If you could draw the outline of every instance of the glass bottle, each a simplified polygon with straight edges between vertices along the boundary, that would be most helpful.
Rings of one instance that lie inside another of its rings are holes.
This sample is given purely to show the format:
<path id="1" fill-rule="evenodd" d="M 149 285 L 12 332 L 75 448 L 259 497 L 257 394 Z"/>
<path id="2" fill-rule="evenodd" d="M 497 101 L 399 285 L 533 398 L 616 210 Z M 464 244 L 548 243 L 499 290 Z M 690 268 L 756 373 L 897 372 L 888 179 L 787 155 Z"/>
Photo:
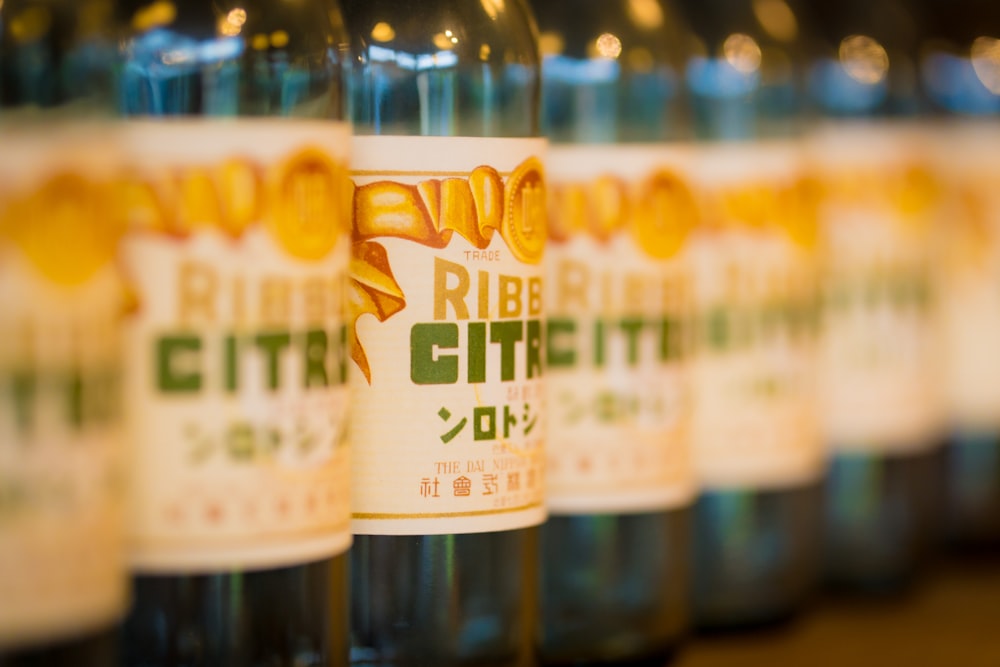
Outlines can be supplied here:
<path id="1" fill-rule="evenodd" d="M 816 244 L 809 185 L 795 138 L 801 128 L 801 95 L 798 40 L 803 27 L 798 7 L 784 0 L 691 0 L 682 4 L 702 45 L 687 64 L 685 82 L 692 101 L 694 126 L 699 137 L 697 187 L 705 192 L 706 219 L 695 251 L 699 329 L 696 362 L 694 452 L 702 493 L 695 507 L 694 568 L 694 611 L 696 623 L 705 628 L 727 628 L 782 621 L 800 608 L 814 583 L 818 568 L 819 500 L 822 454 L 817 426 L 816 363 Z"/>
<path id="2" fill-rule="evenodd" d="M 119 158 L 116 140 L 107 123 L 112 111 L 111 74 L 114 61 L 111 6 L 101 0 L 75 2 L 11 0 L 0 6 L 0 338 L 0 577 L 0 666 L 103 667 L 116 661 L 114 630 L 127 610 L 128 594 L 122 535 L 124 530 L 120 395 L 121 359 L 118 345 L 124 290 L 114 259 L 122 228 L 112 193 Z"/>
<path id="3" fill-rule="evenodd" d="M 538 158 L 545 144 L 538 139 L 539 63 L 534 25 L 522 1 L 427 0 L 416 5 L 406 0 L 351 0 L 343 5 L 356 56 L 352 78 L 355 208 L 353 380 L 355 411 L 352 423 L 355 545 L 352 551 L 352 665 L 526 665 L 532 663 L 537 559 L 537 525 L 544 519 L 541 355 L 541 254 L 544 247 L 544 184 Z"/>
<path id="4" fill-rule="evenodd" d="M 684 35 L 672 6 L 657 0 L 586 0 L 572 3 L 538 0 L 532 3 L 539 26 L 543 60 L 543 130 L 552 141 L 547 166 L 552 204 L 548 256 L 549 387 L 550 421 L 548 483 L 550 518 L 541 531 L 542 561 L 539 631 L 541 660 L 551 665 L 663 664 L 688 626 L 690 508 L 695 491 L 689 451 L 690 401 L 687 370 L 692 319 L 690 273 L 682 252 L 695 200 L 681 178 L 669 145 L 686 133 L 680 84 Z"/>
<path id="5" fill-rule="evenodd" d="M 842 3 L 835 9 L 816 5 L 816 54 L 808 68 L 810 100 L 817 125 L 810 146 L 811 157 L 826 188 L 822 225 L 825 248 L 822 364 L 825 434 L 832 459 L 826 485 L 825 566 L 830 583 L 856 589 L 881 590 L 896 588 L 909 580 L 935 536 L 940 504 L 935 480 L 942 415 L 935 328 L 930 217 L 935 189 L 920 128 L 913 123 L 921 107 L 915 59 L 917 34 L 913 12 L 894 0 Z"/>
<path id="6" fill-rule="evenodd" d="M 129 436 L 134 446 L 130 554 L 135 576 L 134 603 L 122 633 L 125 666 L 345 665 L 347 661 L 347 548 L 349 544 L 349 466 L 345 434 L 347 409 L 346 274 L 349 256 L 347 174 L 350 132 L 345 116 L 343 23 L 335 2 L 156 0 L 119 3 L 124 29 L 118 99 L 131 166 L 122 186 L 131 227 L 122 252 L 134 296 L 126 345 L 131 361 L 127 377 Z"/>
<path id="7" fill-rule="evenodd" d="M 1000 222 L 1000 204 L 991 185 L 1000 165 L 993 147 L 1000 138 L 996 126 L 1000 108 L 1000 90 L 990 68 L 996 61 L 990 50 L 1000 40 L 1000 17 L 992 3 L 974 0 L 959 3 L 921 2 L 925 18 L 918 65 L 922 90 L 929 105 L 934 162 L 943 181 L 939 231 L 943 250 L 938 258 L 939 300 L 943 335 L 946 397 L 949 438 L 943 450 L 945 482 L 944 524 L 947 539 L 966 549 L 997 549 L 1000 545 L 1000 418 L 999 387 L 993 387 L 1000 374 L 1000 358 L 993 343 L 1000 334 L 994 287 L 1000 260 L 997 226 Z"/>

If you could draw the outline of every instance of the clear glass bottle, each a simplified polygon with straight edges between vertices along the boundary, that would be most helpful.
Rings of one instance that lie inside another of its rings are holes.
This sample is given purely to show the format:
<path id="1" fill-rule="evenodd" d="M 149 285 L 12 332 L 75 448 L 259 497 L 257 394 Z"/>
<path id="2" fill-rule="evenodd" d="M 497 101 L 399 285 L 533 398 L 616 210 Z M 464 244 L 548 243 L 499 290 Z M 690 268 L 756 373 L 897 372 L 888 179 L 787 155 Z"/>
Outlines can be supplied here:
<path id="1" fill-rule="evenodd" d="M 350 135 L 344 90 L 345 35 L 337 4 L 331 0 L 303 2 L 161 0 L 119 3 L 122 43 L 118 101 L 131 165 L 124 189 L 131 227 L 122 258 L 133 281 L 134 306 L 129 320 L 129 435 L 135 448 L 130 545 L 135 599 L 123 632 L 123 664 L 134 666 L 306 665 L 328 667 L 347 663 L 348 462 L 344 435 L 347 407 L 344 289 L 349 252 L 346 185 Z"/>
<path id="2" fill-rule="evenodd" d="M 915 60 L 918 25 L 910 9 L 893 0 L 842 3 L 836 8 L 816 6 L 816 47 L 809 68 L 809 93 L 816 124 L 813 158 L 829 187 L 822 222 L 825 244 L 823 375 L 826 435 L 832 458 L 826 486 L 825 567 L 830 583 L 856 589 L 893 589 L 909 581 L 937 533 L 940 502 L 935 474 L 940 461 L 941 380 L 938 374 L 932 275 L 933 260 L 929 218 L 935 189 L 920 128 L 913 123 L 922 107 Z"/>
<path id="3" fill-rule="evenodd" d="M 532 156 L 538 149 L 540 68 L 534 24 L 523 2 L 444 0 L 349 0 L 343 6 L 355 53 L 352 98 L 355 132 L 355 280 L 367 290 L 358 300 L 354 385 L 357 411 L 353 420 L 355 541 L 352 553 L 352 665 L 381 666 L 529 665 L 533 660 L 538 525 L 544 517 L 540 441 L 529 415 L 539 416 L 537 367 L 526 372 L 521 356 L 523 342 L 513 343 L 518 359 L 498 380 L 494 345 L 485 343 L 486 327 L 519 326 L 523 312 L 497 323 L 496 271 L 510 275 L 506 284 L 539 284 L 542 199 L 523 200 L 525 218 L 495 232 L 500 217 L 509 222 L 518 196 L 541 193 L 541 175 Z M 461 335 L 438 351 L 457 375 L 441 364 L 442 376 L 427 375 L 426 357 L 396 357 L 394 350 L 409 350 L 410 321 L 421 316 L 436 322 L 416 322 L 412 331 Z M 479 305 L 443 298 L 439 292 L 451 285 L 478 295 Z M 467 344 L 492 348 L 477 364 L 467 359 Z M 487 205 L 486 188 L 512 198 L 498 209 Z M 519 227 L 528 243 L 517 250 L 507 234 Z M 524 331 L 537 346 L 540 319 Z M 502 460 L 514 465 L 500 476 L 489 467 Z M 434 296 L 442 311 L 433 313 L 423 300 Z M 389 201 L 401 202 L 398 211 L 382 216 Z M 534 304 L 529 317 L 541 316 Z"/>
<path id="4" fill-rule="evenodd" d="M 928 104 L 935 163 L 943 179 L 943 199 L 939 225 L 943 249 L 939 266 L 941 320 L 943 324 L 949 439 L 943 450 L 945 482 L 944 527 L 947 539 L 961 547 L 972 550 L 1000 548 L 1000 407 L 995 400 L 1000 388 L 994 388 L 1000 356 L 996 354 L 997 316 L 993 291 L 998 264 L 997 225 L 1000 220 L 1000 204 L 990 184 L 1000 165 L 993 147 L 998 139 L 996 124 L 1000 108 L 1000 89 L 990 74 L 990 49 L 1000 37 L 1000 16 L 992 2 L 969 0 L 957 3 L 924 1 L 919 66 L 921 88 Z"/>
<path id="5" fill-rule="evenodd" d="M 708 629 L 746 626 L 783 620 L 798 611 L 812 588 L 818 571 L 819 494 L 822 460 L 815 424 L 815 250 L 807 216 L 789 226 L 778 221 L 788 202 L 808 200 L 795 137 L 800 133 L 802 101 L 799 41 L 803 27 L 798 6 L 784 0 L 690 0 L 681 4 L 702 45 L 687 65 L 685 82 L 692 101 L 694 126 L 701 142 L 702 188 L 723 190 L 722 203 L 715 206 L 714 230 L 733 229 L 714 240 L 711 230 L 706 233 L 702 267 L 696 275 L 700 328 L 696 366 L 702 370 L 696 395 L 696 460 L 703 491 L 695 507 L 694 568 L 694 611 L 696 624 Z M 778 250 L 780 258 L 770 264 L 762 258 Z"/>
<path id="6" fill-rule="evenodd" d="M 118 345 L 123 289 L 114 259 L 121 230 L 112 192 L 120 155 L 107 123 L 112 114 L 113 18 L 110 4 L 101 0 L 76 2 L 11 0 L 0 6 L 0 334 L 0 569 L 0 666 L 102 667 L 116 663 L 115 628 L 126 612 L 128 593 L 122 534 L 124 530 L 120 395 L 121 357 Z"/>
<path id="7" fill-rule="evenodd" d="M 541 661 L 550 665 L 662 664 L 676 649 L 689 621 L 690 508 L 694 493 L 688 439 L 690 403 L 687 369 L 691 323 L 690 272 L 682 256 L 683 243 L 672 244 L 672 232 L 682 237 L 687 231 L 674 216 L 690 211 L 694 200 L 678 178 L 669 144 L 685 137 L 686 128 L 681 82 L 686 35 L 672 6 L 658 0 L 590 0 L 568 3 L 557 0 L 537 0 L 532 4 L 539 26 L 543 60 L 543 129 L 552 142 L 547 166 L 551 193 L 549 265 L 549 398 L 553 411 L 550 424 L 548 475 L 550 518 L 541 530 L 542 560 L 539 636 Z M 635 235 L 645 192 L 666 202 L 651 245 L 643 245 Z M 656 354 L 660 335 L 672 337 L 668 354 Z M 631 340 L 617 322 L 640 327 Z M 602 300 L 599 285 L 610 286 L 616 296 Z M 633 364 L 626 350 L 630 339 L 636 347 Z M 681 209 L 670 199 L 682 190 Z M 608 215 L 588 216 L 603 205 Z M 655 190 L 658 177 L 669 191 Z"/>

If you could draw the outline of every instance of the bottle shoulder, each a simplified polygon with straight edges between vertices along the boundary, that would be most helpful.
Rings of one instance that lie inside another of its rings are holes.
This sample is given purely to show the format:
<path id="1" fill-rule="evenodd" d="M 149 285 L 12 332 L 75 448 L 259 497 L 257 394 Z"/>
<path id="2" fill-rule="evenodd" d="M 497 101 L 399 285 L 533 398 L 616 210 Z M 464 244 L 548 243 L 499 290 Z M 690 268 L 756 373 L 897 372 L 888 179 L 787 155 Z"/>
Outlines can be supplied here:
<path id="1" fill-rule="evenodd" d="M 593 144 L 661 142 L 685 136 L 687 130 L 680 84 L 681 74 L 689 48 L 689 34 L 671 3 L 664 0 L 579 0 L 570 4 L 553 0 L 534 0 L 533 5 L 539 26 L 541 51 L 543 56 L 543 126 L 547 135 L 556 142 Z"/>
<path id="2" fill-rule="evenodd" d="M 358 134 L 494 137 L 526 137 L 538 135 L 538 110 L 541 78 L 536 28 L 523 0 L 420 0 L 345 0 L 344 16 L 350 37 L 352 57 L 350 71 L 351 116 Z"/>
<path id="3" fill-rule="evenodd" d="M 208 4 L 200 0 L 157 0 L 151 4 L 138 0 L 119 1 L 119 25 L 123 35 L 121 42 L 120 108 L 126 115 L 207 115 L 224 116 L 257 115 L 325 117 L 338 118 L 345 114 L 341 91 L 347 40 L 339 8 L 335 1 L 281 2 L 274 0 L 220 0 Z"/>
<path id="4" fill-rule="evenodd" d="M 520 1 L 484 0 L 480 2 L 464 2 L 448 0 L 427 0 L 416 5 L 406 0 L 354 0 L 345 3 L 344 11 L 356 63 L 375 65 L 393 64 L 403 71 L 455 70 L 514 64 L 535 69 L 539 66 L 536 36 L 532 24 Z"/>
<path id="5" fill-rule="evenodd" d="M 535 0 L 533 6 L 540 30 L 543 56 L 554 55 L 573 60 L 589 60 L 601 58 L 621 59 L 627 66 L 631 63 L 641 69 L 648 63 L 676 65 L 683 60 L 690 45 L 687 38 L 689 34 L 673 6 L 661 0 L 582 0 L 570 3 L 553 0 Z"/>
<path id="6" fill-rule="evenodd" d="M 111 108 L 111 72 L 114 65 L 114 36 L 112 7 L 108 0 L 9 0 L 0 4 L 0 105 L 7 111 L 18 108 L 61 110 L 72 116 L 108 114 Z"/>

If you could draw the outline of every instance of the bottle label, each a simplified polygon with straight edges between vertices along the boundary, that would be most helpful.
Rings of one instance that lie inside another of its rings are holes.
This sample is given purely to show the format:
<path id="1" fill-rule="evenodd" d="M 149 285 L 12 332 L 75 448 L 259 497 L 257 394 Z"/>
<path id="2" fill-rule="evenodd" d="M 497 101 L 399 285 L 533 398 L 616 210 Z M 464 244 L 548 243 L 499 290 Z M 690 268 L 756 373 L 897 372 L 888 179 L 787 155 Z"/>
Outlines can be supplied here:
<path id="1" fill-rule="evenodd" d="M 830 127 L 818 134 L 811 145 L 811 158 L 827 192 L 820 212 L 825 261 L 823 308 L 824 333 L 821 350 L 821 383 L 826 438 L 835 450 L 887 452 L 916 450 L 933 445 L 940 425 L 942 396 L 932 299 L 931 212 L 939 185 L 919 152 L 919 142 L 901 127 L 877 125 L 870 127 Z"/>
<path id="2" fill-rule="evenodd" d="M 995 150 L 1000 134 L 994 126 L 964 121 L 960 127 L 933 127 L 934 159 L 942 179 L 942 199 L 939 220 L 941 251 L 941 293 L 939 302 L 945 357 L 945 385 L 948 415 L 954 426 L 967 431 L 995 431 L 1000 429 L 1000 356 L 997 352 L 997 343 L 1000 339 L 1000 241 L 1000 193 L 994 185 L 1000 181 L 1000 159 Z"/>
<path id="3" fill-rule="evenodd" d="M 694 368 L 695 413 L 693 430 L 696 467 L 700 481 L 710 488 L 756 487 L 773 488 L 806 483 L 819 477 L 823 463 L 818 424 L 818 398 L 816 388 L 817 280 L 815 216 L 810 215 L 811 189 L 802 173 L 798 150 L 791 144 L 762 142 L 742 145 L 700 145 L 692 162 L 692 178 L 702 204 L 703 222 L 691 244 L 698 322 L 698 352 Z"/>
<path id="4" fill-rule="evenodd" d="M 348 182 L 349 127 L 341 122 L 272 120 L 132 122 L 126 128 L 133 167 L 127 189 L 131 229 L 124 245 L 125 266 L 134 292 L 134 308 L 127 325 L 129 435 L 134 451 L 130 555 L 136 570 L 155 573 L 208 572 L 223 569 L 280 567 L 331 557 L 349 547 L 349 479 L 346 291 L 349 256 Z"/>
<path id="5" fill-rule="evenodd" d="M 0 579 L 0 653 L 5 647 L 52 641 L 107 627 L 124 613 L 127 601 L 123 535 L 119 325 L 125 289 L 113 258 L 124 226 L 113 213 L 114 143 L 101 128 L 66 128 L 38 130 L 6 128 L 0 131 L 3 159 L 0 163 Z"/>
<path id="6" fill-rule="evenodd" d="M 547 427 L 543 377 L 544 345 L 542 256 L 546 240 L 545 185 L 540 158 L 545 148 L 544 139 L 389 137 L 356 137 L 354 147 L 354 242 L 351 278 L 354 411 L 352 416 L 354 533 L 364 534 L 449 534 L 507 530 L 540 524 L 544 519 L 544 449 Z"/>
<path id="7" fill-rule="evenodd" d="M 552 146 L 547 161 L 551 207 L 546 267 L 548 322 L 548 399 L 551 423 L 548 452 L 548 506 L 558 514 L 659 511 L 689 504 L 695 489 L 690 452 L 691 404 L 689 366 L 693 328 L 692 275 L 684 247 L 697 219 L 695 199 L 673 164 L 685 157 L 654 146 Z"/>

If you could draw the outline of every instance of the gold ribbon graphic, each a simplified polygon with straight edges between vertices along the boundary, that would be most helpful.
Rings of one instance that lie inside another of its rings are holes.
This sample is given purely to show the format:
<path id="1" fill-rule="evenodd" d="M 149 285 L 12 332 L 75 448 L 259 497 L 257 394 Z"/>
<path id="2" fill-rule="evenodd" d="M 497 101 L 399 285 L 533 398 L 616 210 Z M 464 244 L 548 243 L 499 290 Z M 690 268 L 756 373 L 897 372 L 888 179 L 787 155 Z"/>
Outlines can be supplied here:
<path id="1" fill-rule="evenodd" d="M 119 241 L 125 232 L 124 218 L 111 184 L 92 181 L 79 173 L 66 172 L 52 174 L 36 191 L 11 196 L 6 202 L 0 202 L 0 243 L 13 242 L 40 273 L 55 284 L 65 286 L 80 286 L 114 260 Z"/>
<path id="2" fill-rule="evenodd" d="M 262 165 L 249 159 L 233 157 L 214 165 L 196 165 L 158 171 L 143 178 L 126 177 L 119 185 L 119 197 L 128 213 L 130 228 L 185 238 L 202 228 L 214 228 L 234 239 L 239 239 L 254 225 L 263 224 L 270 235 L 287 254 L 300 260 L 315 261 L 328 257 L 347 230 L 347 207 L 349 182 L 346 167 L 319 148 L 304 147 L 273 166 Z"/>
<path id="3" fill-rule="evenodd" d="M 704 219 L 708 227 L 718 229 L 735 226 L 739 226 L 759 231 L 778 230 L 799 247 L 806 249 L 814 248 L 818 240 L 818 210 L 824 190 L 820 181 L 811 175 L 801 175 L 790 183 L 758 182 L 723 188 L 703 193 L 701 204 L 705 211 Z"/>
<path id="4" fill-rule="evenodd" d="M 947 222 L 939 231 L 943 250 L 941 255 L 946 271 L 952 274 L 982 275 L 989 270 L 990 258 L 997 253 L 999 239 L 990 218 L 995 208 L 996 196 L 993 191 L 993 174 L 983 175 L 952 184 L 944 194 L 949 203 Z"/>
<path id="5" fill-rule="evenodd" d="M 629 231 L 643 252 L 654 259 L 669 259 L 679 252 L 688 236 L 697 224 L 700 216 L 694 196 L 681 178 L 671 172 L 662 169 L 654 171 L 634 186 L 619 177 L 604 175 L 589 182 L 563 183 L 553 187 L 549 236 L 555 242 L 564 242 L 575 235 L 586 234 L 603 244 L 622 231 Z"/>
<path id="6" fill-rule="evenodd" d="M 357 335 L 357 319 L 369 313 L 382 323 L 405 308 L 407 300 L 393 274 L 386 248 L 372 239 L 383 237 L 401 238 L 435 250 L 447 247 L 456 233 L 478 249 L 486 249 L 498 231 L 515 258 L 522 263 L 536 264 L 541 261 L 546 237 L 545 192 L 544 173 L 539 159 L 530 158 L 518 166 L 505 183 L 498 171 L 488 166 L 477 167 L 465 178 L 428 179 L 412 185 L 386 180 L 356 186 L 353 198 L 353 249 L 349 301 L 352 309 L 351 356 L 371 384 L 371 367 Z"/>
<path id="7" fill-rule="evenodd" d="M 887 208 L 895 212 L 908 230 L 923 233 L 928 231 L 932 211 L 942 197 L 942 186 L 933 172 L 922 164 L 914 163 L 901 167 L 893 167 L 880 170 L 870 169 L 845 170 L 828 173 L 823 181 L 823 197 L 858 205 Z"/>
<path id="8" fill-rule="evenodd" d="M 688 235 L 701 223 L 710 230 L 738 225 L 760 230 L 778 228 L 797 244 L 805 248 L 814 247 L 818 237 L 818 207 L 823 188 L 815 177 L 805 175 L 788 184 L 766 183 L 748 183 L 713 190 L 705 189 L 693 192 L 679 176 L 666 170 L 656 170 L 634 187 L 622 179 L 606 175 L 589 182 L 559 184 L 552 189 L 550 236 L 554 242 L 564 242 L 574 235 L 587 234 L 602 244 L 624 229 L 632 233 L 639 247 L 651 258 L 668 259 L 681 250 Z"/>

